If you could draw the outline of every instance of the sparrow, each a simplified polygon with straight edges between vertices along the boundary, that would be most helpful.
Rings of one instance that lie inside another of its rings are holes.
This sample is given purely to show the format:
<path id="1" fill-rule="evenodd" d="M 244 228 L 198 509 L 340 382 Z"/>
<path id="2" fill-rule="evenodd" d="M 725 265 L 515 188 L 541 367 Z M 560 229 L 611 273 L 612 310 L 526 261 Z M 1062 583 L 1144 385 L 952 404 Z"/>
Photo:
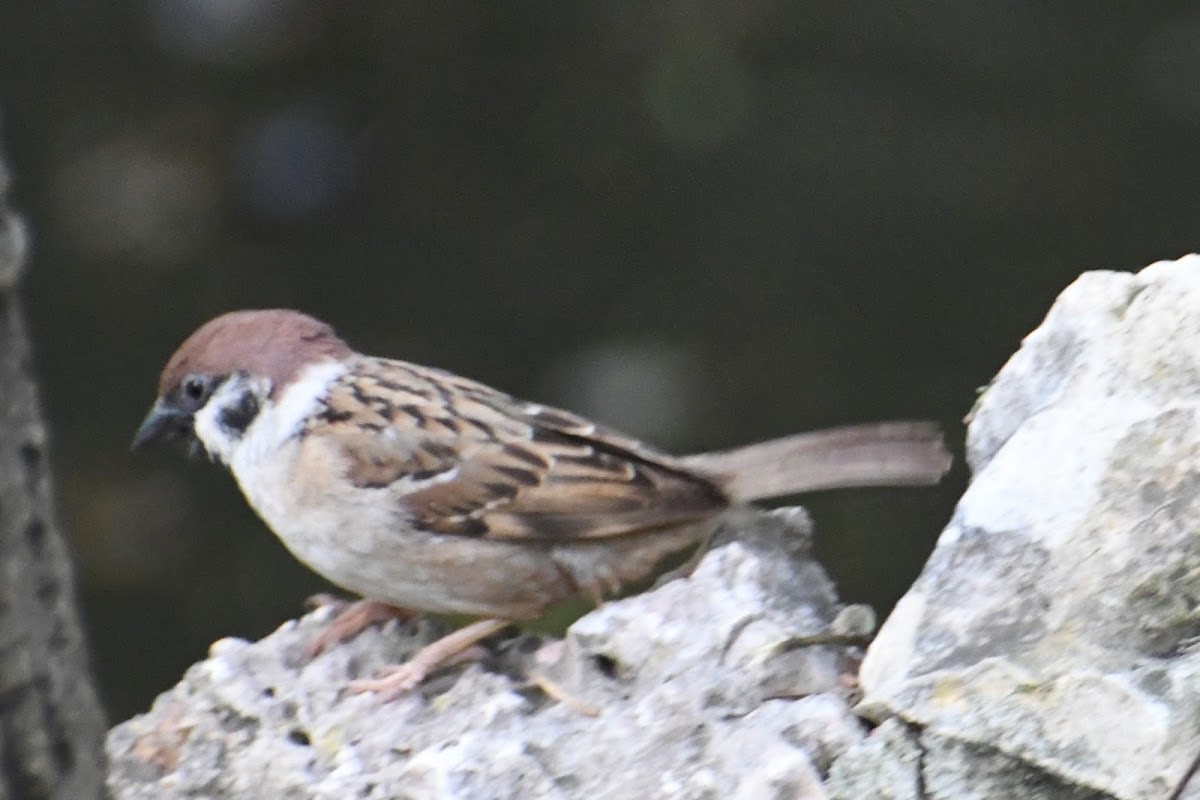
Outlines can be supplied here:
<path id="1" fill-rule="evenodd" d="M 203 324 L 172 354 L 160 376 L 157 399 L 133 438 L 133 449 L 157 440 L 183 442 L 229 468 L 249 504 L 295 557 L 334 584 L 365 598 L 342 613 L 314 644 L 313 652 L 356 633 L 391 609 L 482 617 L 419 651 L 414 658 L 352 688 L 398 696 L 490 634 L 512 623 L 537 617 L 553 604 L 582 594 L 598 602 L 654 576 L 664 560 L 702 548 L 727 510 L 760 499 L 844 487 L 930 485 L 939 481 L 952 463 L 936 423 L 909 421 L 859 425 L 796 435 L 732 450 L 677 457 L 570 412 L 523 400 L 441 369 L 357 353 L 324 322 L 290 309 L 232 311 Z"/>

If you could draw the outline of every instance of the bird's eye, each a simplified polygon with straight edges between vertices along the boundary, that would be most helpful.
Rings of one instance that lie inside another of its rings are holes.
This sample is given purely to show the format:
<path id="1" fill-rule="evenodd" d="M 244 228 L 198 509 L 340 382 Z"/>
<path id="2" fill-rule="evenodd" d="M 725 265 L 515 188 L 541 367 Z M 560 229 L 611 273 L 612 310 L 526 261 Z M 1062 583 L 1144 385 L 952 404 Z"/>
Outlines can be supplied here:
<path id="1" fill-rule="evenodd" d="M 205 398 L 208 387 L 208 383 L 202 376 L 196 375 L 189 375 L 184 381 L 182 385 L 184 396 L 193 401 L 199 401 Z"/>

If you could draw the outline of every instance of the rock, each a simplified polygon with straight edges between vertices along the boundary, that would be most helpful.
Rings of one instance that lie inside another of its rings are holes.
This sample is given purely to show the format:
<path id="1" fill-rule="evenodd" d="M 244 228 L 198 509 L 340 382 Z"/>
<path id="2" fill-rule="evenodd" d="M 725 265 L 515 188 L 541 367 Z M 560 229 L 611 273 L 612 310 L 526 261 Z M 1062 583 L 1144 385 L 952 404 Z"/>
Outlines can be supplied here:
<path id="1" fill-rule="evenodd" d="M 498 658 L 451 672 L 391 704 L 346 691 L 346 682 L 403 658 L 433 634 L 428 624 L 374 629 L 307 663 L 301 651 L 330 613 L 326 609 L 286 625 L 256 644 L 230 639 L 215 643 L 207 660 L 191 668 L 178 686 L 159 697 L 150 711 L 109 732 L 110 790 L 114 798 L 430 798 L 635 798 L 760 797 L 827 798 L 821 781 L 833 762 L 866 732 L 845 701 L 860 651 L 842 644 L 820 643 L 842 608 L 825 573 L 807 554 L 811 525 L 801 509 L 734 514 L 716 546 L 688 577 L 672 580 L 647 593 L 604 605 L 575 622 L 562 641 L 542 642 L 528 635 L 502 644 Z M 530 674 L 563 702 L 551 699 L 528 680 Z"/>
<path id="2" fill-rule="evenodd" d="M 895 718 L 885 721 L 864 740 L 848 749 L 833 765 L 829 775 L 828 788 L 832 800 L 860 800 L 865 797 L 879 800 L 921 800 L 924 796 L 923 787 L 924 753 L 917 733 Z"/>
<path id="3" fill-rule="evenodd" d="M 974 477 L 923 572 L 882 627 L 862 666 L 863 713 L 878 720 L 896 716 L 912 727 L 923 755 L 922 798 L 1065 797 L 1166 798 L 1200 748 L 1200 610 L 1200 272 L 1200 256 L 1154 264 L 1138 273 L 1088 273 L 1067 289 L 978 401 L 966 445 Z M 911 748 L 891 747 L 882 727 L 850 752 L 838 775 L 876 756 L 872 770 L 884 775 L 911 762 Z"/>
<path id="4" fill-rule="evenodd" d="M 977 402 L 971 416 L 966 449 L 974 477 L 922 574 L 888 619 L 861 663 L 859 719 L 849 712 L 859 652 L 853 645 L 873 624 L 866 609 L 840 606 L 825 572 L 808 556 L 810 526 L 802 510 L 734 513 L 693 574 L 593 611 L 574 624 L 561 642 L 525 636 L 499 644 L 489 661 L 452 671 L 392 704 L 345 692 L 346 681 L 402 659 L 433 634 L 429 627 L 376 629 L 306 664 L 300 653 L 324 619 L 320 611 L 258 642 L 222 641 L 148 712 L 109 732 L 114 798 L 241 797 L 322 798 L 893 798 L 897 800 L 1167 800 L 1200 749 L 1200 256 L 1128 273 L 1088 273 L 1066 290 Z M 1200 784 L 1182 796 L 1200 798 Z"/>

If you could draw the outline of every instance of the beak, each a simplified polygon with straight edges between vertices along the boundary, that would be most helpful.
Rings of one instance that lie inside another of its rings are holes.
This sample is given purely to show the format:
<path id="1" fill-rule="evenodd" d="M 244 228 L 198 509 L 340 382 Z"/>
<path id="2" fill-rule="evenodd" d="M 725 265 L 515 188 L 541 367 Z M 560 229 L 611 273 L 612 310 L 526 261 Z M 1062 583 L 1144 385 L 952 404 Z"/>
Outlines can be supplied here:
<path id="1" fill-rule="evenodd" d="M 159 398 L 152 407 L 134 436 L 130 450 L 136 450 L 151 442 L 158 441 L 171 441 L 188 438 L 192 435 L 192 413 L 183 410 Z"/>

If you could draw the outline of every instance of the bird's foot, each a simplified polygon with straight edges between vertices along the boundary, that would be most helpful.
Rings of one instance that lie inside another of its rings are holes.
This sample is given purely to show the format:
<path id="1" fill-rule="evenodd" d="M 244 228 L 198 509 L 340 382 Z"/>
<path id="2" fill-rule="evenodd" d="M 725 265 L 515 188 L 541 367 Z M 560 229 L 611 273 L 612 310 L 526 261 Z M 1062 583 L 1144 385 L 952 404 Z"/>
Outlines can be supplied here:
<path id="1" fill-rule="evenodd" d="M 408 621 L 416 616 L 414 612 L 378 601 L 364 599 L 352 602 L 327 594 L 317 594 L 307 600 L 311 607 L 334 607 L 336 615 L 313 639 L 306 649 L 306 656 L 310 659 L 340 643 L 355 637 L 371 626 L 393 619 Z"/>
<path id="2" fill-rule="evenodd" d="M 378 678 L 354 680 L 348 686 L 353 692 L 374 692 L 379 694 L 383 702 L 391 701 L 420 685 L 428 675 L 436 670 L 469 660 L 477 660 L 482 653 L 476 646 L 480 641 L 508 626 L 510 621 L 498 619 L 485 619 L 473 623 L 451 633 L 423 647 L 406 663 L 387 667 Z"/>

